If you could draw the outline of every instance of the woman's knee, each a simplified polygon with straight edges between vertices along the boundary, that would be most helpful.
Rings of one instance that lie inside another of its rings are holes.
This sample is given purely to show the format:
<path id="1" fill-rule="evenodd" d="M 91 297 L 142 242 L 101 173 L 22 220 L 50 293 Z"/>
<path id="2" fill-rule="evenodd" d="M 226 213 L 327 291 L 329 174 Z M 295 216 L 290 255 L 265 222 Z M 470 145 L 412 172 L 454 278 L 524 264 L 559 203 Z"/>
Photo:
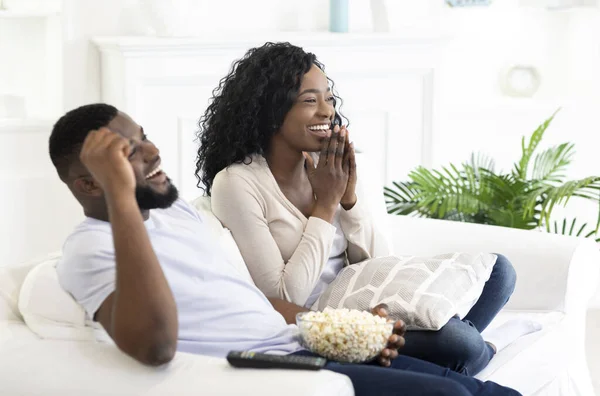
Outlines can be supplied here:
<path id="1" fill-rule="evenodd" d="M 516 285 L 517 278 L 517 274 L 515 268 L 507 257 L 501 254 L 496 254 L 497 258 L 492 274 L 500 281 L 503 291 L 510 296 L 514 290 Z"/>
<path id="2" fill-rule="evenodd" d="M 451 320 L 445 327 L 440 330 L 437 346 L 448 362 L 448 367 L 460 373 L 468 375 L 475 375 L 487 365 L 493 354 L 475 327 L 468 322 L 464 322 L 457 320 Z"/>

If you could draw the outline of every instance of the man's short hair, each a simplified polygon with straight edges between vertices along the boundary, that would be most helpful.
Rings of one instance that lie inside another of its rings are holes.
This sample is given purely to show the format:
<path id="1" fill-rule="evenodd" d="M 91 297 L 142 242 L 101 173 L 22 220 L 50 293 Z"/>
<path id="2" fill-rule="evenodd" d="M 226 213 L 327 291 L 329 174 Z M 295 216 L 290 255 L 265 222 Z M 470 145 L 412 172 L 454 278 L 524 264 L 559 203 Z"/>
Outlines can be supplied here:
<path id="1" fill-rule="evenodd" d="M 52 130 L 49 140 L 49 151 L 50 157 L 61 179 L 66 182 L 70 165 L 79 158 L 79 154 L 84 141 L 89 131 L 98 129 L 106 126 L 118 115 L 118 110 L 113 106 L 101 103 L 82 106 L 68 112 L 57 121 Z"/>

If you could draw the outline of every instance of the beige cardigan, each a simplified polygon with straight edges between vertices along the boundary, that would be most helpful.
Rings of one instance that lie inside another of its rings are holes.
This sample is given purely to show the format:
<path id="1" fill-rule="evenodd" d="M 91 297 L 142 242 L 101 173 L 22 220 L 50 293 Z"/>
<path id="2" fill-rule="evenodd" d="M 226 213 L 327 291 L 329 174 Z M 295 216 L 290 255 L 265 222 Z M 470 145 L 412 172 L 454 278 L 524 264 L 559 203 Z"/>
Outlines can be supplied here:
<path id="1" fill-rule="evenodd" d="M 217 174 L 212 189 L 211 208 L 224 226 L 230 230 L 238 246 L 255 284 L 268 297 L 278 297 L 303 307 L 320 278 L 322 270 L 329 259 L 336 227 L 317 217 L 306 218 L 282 193 L 263 156 L 254 155 L 250 164 L 235 164 Z M 341 228 L 348 242 L 347 257 L 350 265 L 370 258 L 391 255 L 385 236 L 379 235 L 368 209 L 362 206 L 363 200 L 357 187 L 357 204 L 348 212 L 339 205 Z"/>

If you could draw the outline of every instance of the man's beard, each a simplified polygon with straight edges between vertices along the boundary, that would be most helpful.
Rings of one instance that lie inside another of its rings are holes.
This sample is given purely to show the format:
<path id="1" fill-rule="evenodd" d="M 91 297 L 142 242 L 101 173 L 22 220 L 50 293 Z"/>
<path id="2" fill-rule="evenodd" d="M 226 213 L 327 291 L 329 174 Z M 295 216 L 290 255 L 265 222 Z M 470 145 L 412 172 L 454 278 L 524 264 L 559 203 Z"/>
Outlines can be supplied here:
<path id="1" fill-rule="evenodd" d="M 137 186 L 135 192 L 137 202 L 140 210 L 165 209 L 170 207 L 178 198 L 179 194 L 177 188 L 171 183 L 170 179 L 167 179 L 169 184 L 168 189 L 166 193 L 158 193 L 149 186 Z"/>

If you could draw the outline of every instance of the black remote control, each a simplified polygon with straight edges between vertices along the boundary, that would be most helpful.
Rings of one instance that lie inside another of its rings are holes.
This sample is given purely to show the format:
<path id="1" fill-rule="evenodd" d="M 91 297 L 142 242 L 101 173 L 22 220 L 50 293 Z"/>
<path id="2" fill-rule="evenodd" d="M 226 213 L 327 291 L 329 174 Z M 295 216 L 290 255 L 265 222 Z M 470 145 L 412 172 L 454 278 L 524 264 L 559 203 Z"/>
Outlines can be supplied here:
<path id="1" fill-rule="evenodd" d="M 327 362 L 324 358 L 318 357 L 295 355 L 273 355 L 269 354 L 244 351 L 231 351 L 227 356 L 227 360 L 232 366 L 240 368 L 254 368 L 277 369 L 315 370 L 319 370 L 324 367 Z"/>

